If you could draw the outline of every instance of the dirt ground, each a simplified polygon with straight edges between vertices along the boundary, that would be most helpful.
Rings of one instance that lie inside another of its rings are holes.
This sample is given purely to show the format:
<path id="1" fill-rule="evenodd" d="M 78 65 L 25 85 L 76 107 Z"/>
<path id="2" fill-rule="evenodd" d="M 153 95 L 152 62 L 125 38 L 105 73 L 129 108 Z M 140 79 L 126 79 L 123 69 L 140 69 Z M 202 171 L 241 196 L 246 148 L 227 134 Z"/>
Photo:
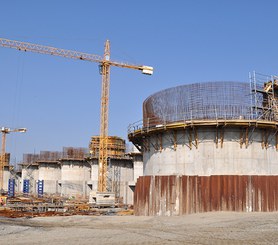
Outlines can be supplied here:
<path id="1" fill-rule="evenodd" d="M 210 213 L 194 214 L 185 216 L 173 217 L 148 217 L 126 216 L 82 216 L 50 217 L 22 218 L 15 219 L 0 217 L 0 244 L 65 244 L 154 244 L 278 244 L 278 212 L 272 213 L 245 213 L 223 212 L 212 212 Z"/>

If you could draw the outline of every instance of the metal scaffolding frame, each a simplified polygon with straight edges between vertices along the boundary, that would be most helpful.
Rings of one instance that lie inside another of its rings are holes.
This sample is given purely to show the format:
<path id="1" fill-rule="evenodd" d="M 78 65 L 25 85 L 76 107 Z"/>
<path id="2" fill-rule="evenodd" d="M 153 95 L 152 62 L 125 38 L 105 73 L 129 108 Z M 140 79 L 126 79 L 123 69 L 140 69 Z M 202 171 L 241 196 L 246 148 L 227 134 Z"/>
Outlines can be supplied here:
<path id="1" fill-rule="evenodd" d="M 261 74 L 254 71 L 251 73 L 249 73 L 250 86 L 251 92 L 251 96 L 252 110 L 255 118 L 259 120 L 278 121 L 278 78 L 277 76 Z"/>
<path id="2" fill-rule="evenodd" d="M 62 152 L 56 151 L 42 151 L 41 150 L 39 154 L 23 154 L 23 164 L 30 164 L 42 161 L 50 162 L 55 161 L 55 162 L 60 160 L 61 159 L 78 160 L 82 160 L 89 156 L 88 150 L 87 148 L 79 147 L 63 147 L 63 151 Z"/>

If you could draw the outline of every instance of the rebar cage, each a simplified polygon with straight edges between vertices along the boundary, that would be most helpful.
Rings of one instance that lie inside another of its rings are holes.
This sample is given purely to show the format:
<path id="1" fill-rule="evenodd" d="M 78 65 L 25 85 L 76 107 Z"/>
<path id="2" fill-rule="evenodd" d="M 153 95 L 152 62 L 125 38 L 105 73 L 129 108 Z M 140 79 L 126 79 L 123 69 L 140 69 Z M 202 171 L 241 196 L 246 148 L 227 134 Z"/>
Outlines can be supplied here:
<path id="1" fill-rule="evenodd" d="M 179 86 L 167 89 L 156 93 L 148 97 L 143 104 L 143 126 L 154 126 L 160 124 L 165 124 L 182 121 L 193 120 L 238 119 L 254 119 L 254 114 L 252 108 L 252 98 L 249 83 L 226 81 L 222 81 L 220 82 L 215 82 L 197 83 Z"/>

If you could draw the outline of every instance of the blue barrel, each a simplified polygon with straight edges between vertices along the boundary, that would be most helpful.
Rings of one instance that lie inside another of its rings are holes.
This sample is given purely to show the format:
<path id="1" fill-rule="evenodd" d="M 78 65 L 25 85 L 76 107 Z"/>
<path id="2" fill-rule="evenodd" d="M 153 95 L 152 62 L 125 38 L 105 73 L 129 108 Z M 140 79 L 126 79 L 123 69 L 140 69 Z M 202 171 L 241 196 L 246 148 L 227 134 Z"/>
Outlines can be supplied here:
<path id="1" fill-rule="evenodd" d="M 8 186 L 8 197 L 14 197 L 15 193 L 15 179 L 9 179 Z"/>
<path id="2" fill-rule="evenodd" d="M 28 194 L 30 189 L 30 180 L 28 179 L 24 179 L 23 182 L 23 192 L 24 194 Z"/>
<path id="3" fill-rule="evenodd" d="M 38 180 L 37 188 L 38 196 L 39 197 L 43 197 L 44 187 L 44 180 Z"/>

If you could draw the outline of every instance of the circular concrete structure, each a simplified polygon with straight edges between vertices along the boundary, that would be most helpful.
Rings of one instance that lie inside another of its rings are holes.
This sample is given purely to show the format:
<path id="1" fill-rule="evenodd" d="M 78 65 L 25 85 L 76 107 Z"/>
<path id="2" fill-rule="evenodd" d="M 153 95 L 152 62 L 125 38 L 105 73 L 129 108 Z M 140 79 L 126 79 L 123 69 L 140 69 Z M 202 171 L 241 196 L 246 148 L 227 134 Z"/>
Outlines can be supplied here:
<path id="1" fill-rule="evenodd" d="M 129 139 L 143 152 L 144 175 L 138 179 L 135 190 L 134 207 L 135 215 L 182 215 L 191 213 L 213 211 L 278 211 L 277 197 L 278 193 L 278 121 L 278 84 L 275 80 L 271 81 L 267 80 L 263 83 L 219 82 L 199 83 L 181 86 L 164 90 L 152 95 L 145 100 L 143 106 L 143 121 L 129 126 Z"/>
<path id="2" fill-rule="evenodd" d="M 250 87 L 249 83 L 235 82 L 208 82 L 179 86 L 161 91 L 152 95 L 145 100 L 143 106 L 143 127 L 133 127 L 129 134 L 129 139 L 143 151 L 144 175 L 199 175 L 203 176 L 214 175 L 269 175 L 278 174 L 277 129 L 277 121 L 264 120 L 253 108 Z"/>
<path id="3" fill-rule="evenodd" d="M 275 130 L 257 127 L 255 122 L 249 126 L 249 122 L 245 122 L 248 128 L 243 128 L 244 124 L 235 126 L 231 124 L 228 126 L 223 123 L 209 127 L 205 125 L 182 127 L 177 127 L 173 130 L 169 129 L 164 131 L 149 133 L 144 140 L 144 144 L 148 145 L 145 149 L 143 154 L 144 168 L 144 175 L 198 175 L 202 176 L 217 175 L 278 175 L 278 169 L 276 143 Z M 267 142 L 262 139 L 267 134 L 270 136 Z M 248 133 L 248 139 L 245 138 Z"/>

